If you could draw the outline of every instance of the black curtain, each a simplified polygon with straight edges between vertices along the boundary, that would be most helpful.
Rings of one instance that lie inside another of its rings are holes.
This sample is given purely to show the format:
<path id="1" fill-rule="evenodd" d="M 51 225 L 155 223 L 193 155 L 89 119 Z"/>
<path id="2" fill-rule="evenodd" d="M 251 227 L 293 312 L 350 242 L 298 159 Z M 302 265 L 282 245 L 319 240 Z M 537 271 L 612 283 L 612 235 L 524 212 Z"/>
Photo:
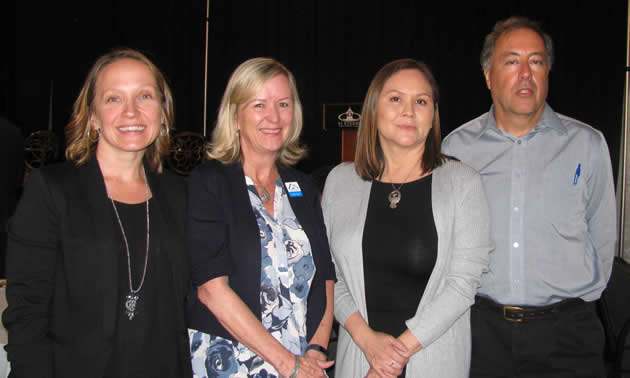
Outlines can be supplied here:
<path id="1" fill-rule="evenodd" d="M 443 135 L 465 122 L 488 110 L 491 102 L 479 65 L 479 54 L 484 38 L 496 21 L 514 15 L 526 16 L 539 21 L 554 40 L 555 62 L 550 77 L 549 103 L 557 111 L 590 124 L 604 133 L 608 141 L 616 175 L 622 113 L 626 44 L 627 2 L 619 0 L 610 2 L 576 1 L 489 1 L 465 5 L 447 1 L 378 0 L 370 1 L 312 0 L 275 0 L 253 1 L 211 0 L 208 70 L 208 134 L 212 130 L 219 102 L 230 73 L 243 60 L 257 56 L 271 56 L 286 64 L 296 77 L 304 109 L 304 140 L 310 150 L 310 156 L 299 166 L 306 171 L 339 162 L 339 129 L 322 130 L 322 107 L 324 103 L 361 102 L 372 77 L 381 66 L 395 58 L 410 57 L 425 61 L 433 69 L 441 89 L 440 111 Z M 71 111 L 71 107 L 89 67 L 96 57 L 114 46 L 135 47 L 147 52 L 165 73 L 174 90 L 178 130 L 203 131 L 203 80 L 205 37 L 205 0 L 114 0 L 104 3 L 70 1 L 48 4 L 46 9 L 34 9 L 30 2 L 12 2 L 10 10 L 15 16 L 8 30 L 15 52 L 3 66 L 1 82 L 7 83 L 1 110 L 23 128 L 26 135 L 33 130 L 46 128 L 48 111 L 48 88 L 52 79 L 55 84 L 54 130 L 60 135 Z"/>
<path id="2" fill-rule="evenodd" d="M 107 2 L 78 1 L 74 0 L 50 2 L 8 0 L 13 16 L 5 26 L 14 51 L 6 55 L 2 77 L 9 84 L 2 89 L 2 97 L 6 97 L 6 107 L 1 111 L 22 128 L 25 136 L 33 131 L 47 129 L 49 121 L 49 105 L 51 82 L 53 86 L 53 107 L 52 128 L 59 138 L 62 150 L 65 142 L 63 132 L 72 111 L 72 107 L 90 67 L 99 56 L 116 47 L 131 47 L 144 52 L 165 74 L 176 99 L 176 126 L 184 130 L 200 127 L 202 117 L 199 113 L 203 103 L 203 50 L 205 3 L 197 1 L 153 0 L 111 0 Z"/>

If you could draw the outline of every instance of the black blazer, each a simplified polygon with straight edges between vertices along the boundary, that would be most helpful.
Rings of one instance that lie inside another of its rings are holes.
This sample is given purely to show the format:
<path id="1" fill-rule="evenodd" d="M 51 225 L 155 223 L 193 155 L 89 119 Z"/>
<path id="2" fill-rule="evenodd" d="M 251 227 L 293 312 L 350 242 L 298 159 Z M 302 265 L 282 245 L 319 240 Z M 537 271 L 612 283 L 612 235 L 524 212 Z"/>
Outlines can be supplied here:
<path id="1" fill-rule="evenodd" d="M 107 196 L 103 178 L 96 159 L 78 167 L 68 162 L 33 171 L 9 228 L 7 271 L 8 282 L 7 293 L 8 307 L 2 317 L 9 334 L 9 342 L 6 348 L 11 366 L 11 377 L 49 377 L 66 378 L 100 376 L 104 373 L 115 337 L 115 325 L 119 310 L 118 283 L 118 253 L 122 242 L 111 204 Z M 182 376 L 191 377 L 187 332 L 184 315 L 185 295 L 189 285 L 189 272 L 185 242 L 185 217 L 186 201 L 185 184 L 181 178 L 167 174 L 154 174 L 147 171 L 147 176 L 159 214 L 158 230 L 152 225 L 152 235 L 160 236 L 160 244 L 172 267 L 173 286 L 170 294 L 182 305 L 177 308 L 164 308 L 160 311 L 176 311 L 181 366 L 187 367 Z"/>
<path id="2" fill-rule="evenodd" d="M 261 259 L 259 229 L 250 202 L 241 163 L 225 165 L 217 161 L 209 161 L 196 168 L 189 176 L 189 205 L 188 242 L 193 286 L 190 293 L 188 315 L 189 328 L 233 340 L 233 336 L 225 330 L 211 312 L 198 299 L 195 288 L 214 278 L 229 275 L 229 285 L 257 317 L 260 313 L 260 281 Z M 294 169 L 278 166 L 279 172 L 284 183 L 296 181 L 302 189 L 303 197 L 289 197 L 292 209 L 309 239 L 316 270 L 307 301 L 307 340 L 311 339 L 322 319 L 326 304 L 325 280 L 335 280 L 335 271 L 331 259 L 318 192 L 308 176 Z"/>
<path id="3" fill-rule="evenodd" d="M 5 277 L 6 231 L 7 221 L 14 212 L 21 190 L 24 177 L 24 141 L 20 129 L 1 116 L 0 119 L 0 176 L 4 182 L 0 186 L 0 277 Z"/>

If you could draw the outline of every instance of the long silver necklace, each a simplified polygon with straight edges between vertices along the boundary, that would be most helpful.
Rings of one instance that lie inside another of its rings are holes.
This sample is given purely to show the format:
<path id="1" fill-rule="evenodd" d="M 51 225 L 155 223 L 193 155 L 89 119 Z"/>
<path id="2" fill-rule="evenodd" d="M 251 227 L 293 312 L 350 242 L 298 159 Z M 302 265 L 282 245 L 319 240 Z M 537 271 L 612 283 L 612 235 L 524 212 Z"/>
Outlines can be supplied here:
<path id="1" fill-rule="evenodd" d="M 407 174 L 407 175 L 403 182 L 397 187 L 392 183 L 391 183 L 393 190 L 389 193 L 388 198 L 390 208 L 393 209 L 397 208 L 398 205 L 401 200 L 402 196 L 400 190 L 410 176 L 413 169 Z"/>
<path id="2" fill-rule="evenodd" d="M 145 182 L 146 212 L 146 251 L 143 272 L 140 284 L 137 289 L 133 289 L 132 280 L 132 276 L 130 258 L 130 252 L 128 242 L 125 231 L 117 210 L 115 203 L 108 190 L 108 196 L 111 202 L 125 243 L 128 268 L 129 294 L 124 298 L 126 299 L 124 305 L 125 313 L 131 321 L 136 315 L 136 309 L 139 298 L 139 293 L 143 285 L 145 280 L 148 262 L 150 233 L 149 194 L 149 189 L 146 174 L 143 166 L 143 177 Z"/>

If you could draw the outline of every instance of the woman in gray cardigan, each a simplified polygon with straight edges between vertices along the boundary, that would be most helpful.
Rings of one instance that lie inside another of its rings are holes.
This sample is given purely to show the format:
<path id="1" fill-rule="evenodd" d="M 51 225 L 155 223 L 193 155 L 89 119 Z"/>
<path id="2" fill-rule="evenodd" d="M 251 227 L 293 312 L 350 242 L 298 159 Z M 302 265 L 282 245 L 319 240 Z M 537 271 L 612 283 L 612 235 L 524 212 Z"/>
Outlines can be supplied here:
<path id="1" fill-rule="evenodd" d="M 338 279 L 335 288 L 335 316 L 341 325 L 335 375 L 341 377 L 468 377 L 470 355 L 470 327 L 469 312 L 483 272 L 487 270 L 488 255 L 491 250 L 489 211 L 479 175 L 472 168 L 441 155 L 437 84 L 427 65 L 410 59 L 401 59 L 385 65 L 373 79 L 364 102 L 354 164 L 341 164 L 328 175 L 323 197 L 323 209 Z"/>

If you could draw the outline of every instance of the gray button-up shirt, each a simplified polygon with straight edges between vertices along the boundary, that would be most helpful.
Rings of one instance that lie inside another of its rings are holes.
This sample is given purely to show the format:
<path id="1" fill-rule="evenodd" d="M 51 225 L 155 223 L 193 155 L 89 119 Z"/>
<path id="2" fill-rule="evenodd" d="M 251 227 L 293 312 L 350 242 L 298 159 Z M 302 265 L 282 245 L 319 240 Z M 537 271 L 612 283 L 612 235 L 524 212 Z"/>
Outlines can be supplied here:
<path id="1" fill-rule="evenodd" d="M 483 278 L 479 294 L 502 304 L 539 306 L 552 304 L 567 298 L 581 298 L 587 301 L 597 300 L 606 286 L 611 272 L 617 232 L 616 223 L 616 207 L 610 157 L 605 139 L 600 132 L 581 122 L 556 113 L 546 103 L 543 115 L 537 125 L 525 136 L 518 138 L 498 128 L 491 108 L 489 112 L 461 126 L 446 137 L 443 143 L 443 153 L 454 156 L 479 171 L 482 177 L 492 215 L 492 234 L 497 247 L 491 255 L 490 270 Z"/>

